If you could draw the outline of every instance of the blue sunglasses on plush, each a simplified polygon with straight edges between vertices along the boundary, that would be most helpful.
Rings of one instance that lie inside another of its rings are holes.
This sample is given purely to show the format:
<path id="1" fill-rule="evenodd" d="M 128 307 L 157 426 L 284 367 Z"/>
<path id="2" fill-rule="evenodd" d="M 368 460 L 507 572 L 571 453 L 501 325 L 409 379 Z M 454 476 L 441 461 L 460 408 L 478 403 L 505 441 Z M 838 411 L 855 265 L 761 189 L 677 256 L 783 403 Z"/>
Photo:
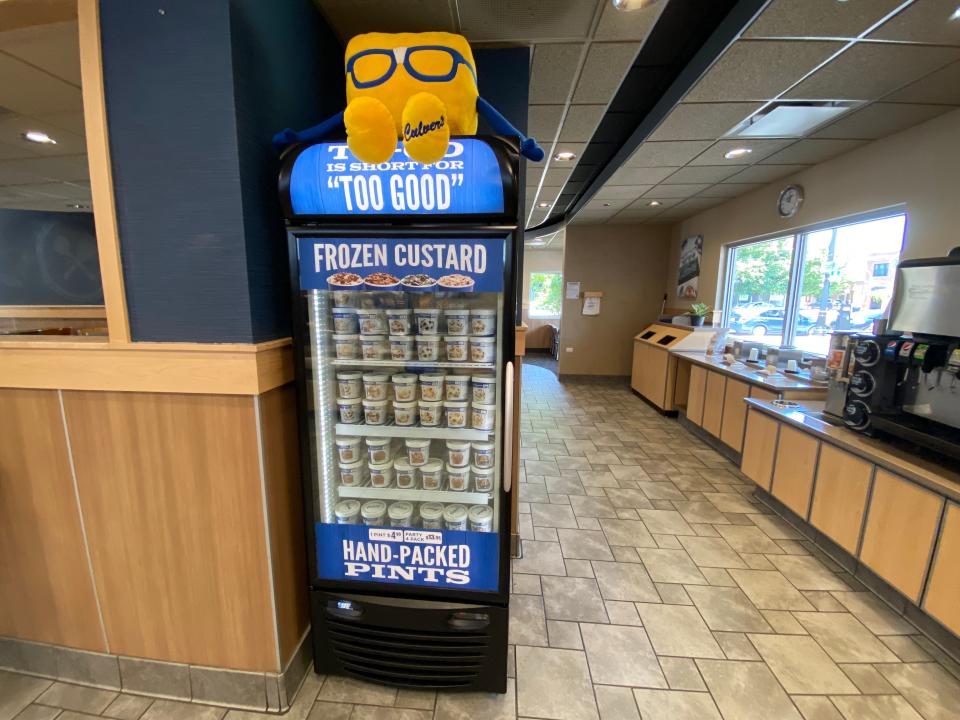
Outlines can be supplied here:
<path id="1" fill-rule="evenodd" d="M 383 49 L 369 49 L 361 51 L 350 57 L 346 63 L 346 72 L 351 78 L 356 89 L 368 89 L 383 84 L 393 76 L 400 63 L 410 76 L 422 82 L 448 82 L 454 78 L 461 64 L 467 67 L 476 82 L 476 73 L 473 67 L 461 53 L 452 48 L 434 45 L 426 45 L 405 48 Z M 437 65 L 438 59 L 445 72 L 428 71 L 429 65 Z"/>

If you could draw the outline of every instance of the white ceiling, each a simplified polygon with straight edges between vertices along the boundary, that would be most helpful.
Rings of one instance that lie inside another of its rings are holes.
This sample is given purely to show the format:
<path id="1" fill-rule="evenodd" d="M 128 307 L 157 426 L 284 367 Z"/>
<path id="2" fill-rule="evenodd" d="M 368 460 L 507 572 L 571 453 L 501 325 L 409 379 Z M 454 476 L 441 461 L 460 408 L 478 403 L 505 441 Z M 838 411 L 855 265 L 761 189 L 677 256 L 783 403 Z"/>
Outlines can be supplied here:
<path id="1" fill-rule="evenodd" d="M 958 0 L 774 0 L 737 41 L 733 43 L 574 219 L 578 223 L 673 223 L 768 183 L 888 135 L 960 107 L 960 20 L 948 20 L 958 6 Z M 855 100 L 861 105 L 802 139 L 727 140 L 722 137 L 738 123 L 774 99 Z M 749 147 L 754 152 L 740 159 L 725 160 L 724 153 L 735 147 Z M 556 188 L 532 200 L 554 199 L 560 188 Z"/>
<path id="2" fill-rule="evenodd" d="M 64 211 L 76 210 L 74 204 L 89 210 L 90 197 L 80 84 L 78 30 L 75 18 L 75 3 L 60 0 L 31 4 L 10 0 L 8 8 L 0 8 L 0 17 L 3 27 L 11 28 L 0 33 L 0 208 Z M 56 139 L 57 145 L 42 145 L 24 141 L 21 135 L 29 130 L 39 130 Z"/>

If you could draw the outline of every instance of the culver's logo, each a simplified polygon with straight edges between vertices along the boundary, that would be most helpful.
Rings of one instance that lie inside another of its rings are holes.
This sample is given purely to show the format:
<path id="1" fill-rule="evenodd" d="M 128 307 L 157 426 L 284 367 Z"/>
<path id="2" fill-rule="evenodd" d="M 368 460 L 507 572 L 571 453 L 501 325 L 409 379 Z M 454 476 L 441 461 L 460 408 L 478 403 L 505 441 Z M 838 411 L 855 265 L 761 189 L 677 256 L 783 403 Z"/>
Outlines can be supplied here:
<path id="1" fill-rule="evenodd" d="M 438 120 L 433 121 L 426 125 L 422 121 L 418 123 L 417 127 L 412 127 L 408 122 L 404 127 L 404 140 L 408 141 L 412 139 L 421 137 L 429 133 L 444 127 L 445 119 L 442 114 Z"/>
<path id="2" fill-rule="evenodd" d="M 470 581 L 471 549 L 465 544 L 448 545 L 434 544 L 390 544 L 383 542 L 371 542 L 343 539 L 341 544 L 344 572 L 344 577 L 372 581 L 417 581 L 436 584 L 467 585 Z"/>

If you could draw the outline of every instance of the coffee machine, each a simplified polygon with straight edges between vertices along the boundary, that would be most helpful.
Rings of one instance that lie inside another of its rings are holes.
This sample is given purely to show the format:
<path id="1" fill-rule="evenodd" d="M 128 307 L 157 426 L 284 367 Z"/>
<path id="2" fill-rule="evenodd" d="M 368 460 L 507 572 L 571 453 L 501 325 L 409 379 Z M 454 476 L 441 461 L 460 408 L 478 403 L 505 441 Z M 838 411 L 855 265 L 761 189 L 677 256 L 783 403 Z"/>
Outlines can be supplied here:
<path id="1" fill-rule="evenodd" d="M 887 333 L 880 335 L 859 335 L 850 339 L 853 367 L 849 377 L 843 416 L 848 428 L 869 434 L 894 436 L 960 460 L 960 251 L 959 247 L 947 257 L 904 261 L 898 267 Z"/>
<path id="2" fill-rule="evenodd" d="M 828 386 L 827 397 L 824 412 L 842 419 L 847 399 L 847 393 L 850 376 L 854 363 L 853 348 L 855 347 L 857 334 L 851 331 L 842 331 L 831 334 L 830 347 L 825 366 L 828 378 Z"/>

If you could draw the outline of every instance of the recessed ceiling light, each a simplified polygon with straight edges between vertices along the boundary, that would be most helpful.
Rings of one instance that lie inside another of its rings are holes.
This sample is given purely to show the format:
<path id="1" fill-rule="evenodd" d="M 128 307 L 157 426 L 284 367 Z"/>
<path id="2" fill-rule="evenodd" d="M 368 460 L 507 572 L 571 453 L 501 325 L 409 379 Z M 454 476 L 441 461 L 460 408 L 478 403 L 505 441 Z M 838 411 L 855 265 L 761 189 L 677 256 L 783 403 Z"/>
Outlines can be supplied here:
<path id="1" fill-rule="evenodd" d="M 652 4 L 657 0 L 612 0 L 613 7 L 617 10 L 627 12 L 642 9 Z"/>
<path id="2" fill-rule="evenodd" d="M 662 204 L 658 201 L 654 200 L 648 203 L 649 208 L 650 207 L 658 207 Z"/>
<path id="3" fill-rule="evenodd" d="M 612 205 L 611 203 L 607 202 L 601 204 L 603 205 L 601 206 L 606 207 L 611 207 Z"/>
<path id="4" fill-rule="evenodd" d="M 23 139 L 30 142 L 42 144 L 56 144 L 56 140 L 55 140 L 45 133 L 40 131 L 30 130 L 22 134 Z"/>
<path id="5" fill-rule="evenodd" d="M 542 201 L 537 203 L 537 207 L 540 208 L 547 208 L 551 207 L 549 202 Z"/>
<path id="6" fill-rule="evenodd" d="M 745 147 L 739 147 L 730 150 L 724 154 L 724 159 L 733 159 L 745 156 L 752 153 L 752 149 Z"/>
<path id="7" fill-rule="evenodd" d="M 559 151 L 554 156 L 554 160 L 559 161 L 568 161 L 572 160 L 576 157 L 575 153 L 568 151 Z"/>
<path id="8" fill-rule="evenodd" d="M 80 203 L 69 203 L 66 207 L 77 210 L 85 209 L 89 209 L 90 206 Z"/>
<path id="9" fill-rule="evenodd" d="M 950 16 L 949 19 L 951 21 L 955 21 L 960 20 L 960 6 L 958 6 L 953 12 Z"/>

